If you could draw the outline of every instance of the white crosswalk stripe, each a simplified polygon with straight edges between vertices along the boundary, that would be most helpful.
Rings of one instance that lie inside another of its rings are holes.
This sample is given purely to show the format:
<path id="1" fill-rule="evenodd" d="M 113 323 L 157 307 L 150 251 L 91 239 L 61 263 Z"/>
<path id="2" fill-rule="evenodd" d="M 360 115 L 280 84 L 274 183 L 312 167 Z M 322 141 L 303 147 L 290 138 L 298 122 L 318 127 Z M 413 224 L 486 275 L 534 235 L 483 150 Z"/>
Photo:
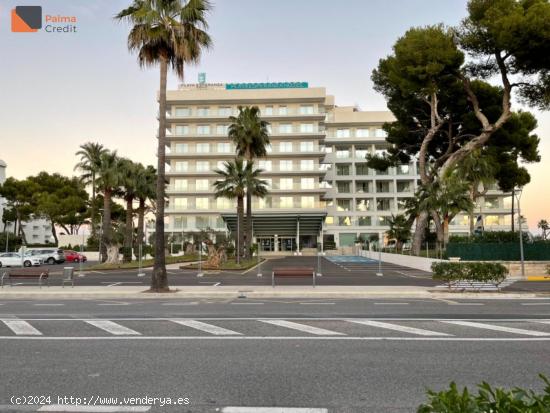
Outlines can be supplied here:
<path id="1" fill-rule="evenodd" d="M 546 336 L 550 336 L 550 333 L 538 331 L 509 327 L 490 324 L 466 321 L 460 321 L 442 320 L 441 322 L 450 324 L 476 328 L 510 333 L 523 335 L 543 337 Z"/>
<path id="2" fill-rule="evenodd" d="M 257 320 L 269 324 L 287 328 L 304 332 L 315 335 L 330 336 L 345 335 L 345 334 L 308 325 L 289 321 L 285 320 L 269 320 L 266 319 L 262 320 Z"/>
<path id="3" fill-rule="evenodd" d="M 171 321 L 178 324 L 196 329 L 205 332 L 215 335 L 241 335 L 241 333 L 206 323 L 195 320 L 173 319 L 169 321 Z"/>
<path id="4" fill-rule="evenodd" d="M 223 413 L 328 413 L 328 409 L 324 408 L 306 408 L 284 407 L 225 407 L 220 411 Z"/>
<path id="5" fill-rule="evenodd" d="M 109 320 L 84 320 L 89 324 L 99 328 L 110 333 L 114 335 L 141 335 L 141 333 L 116 323 Z"/>
<path id="6" fill-rule="evenodd" d="M 352 323 L 360 324 L 373 327 L 377 327 L 392 330 L 413 334 L 424 336 L 448 336 L 451 334 L 442 333 L 434 331 L 423 329 L 411 327 L 403 326 L 395 324 L 376 321 L 368 320 L 351 320 L 345 320 Z"/>
<path id="7" fill-rule="evenodd" d="M 12 331 L 17 335 L 41 335 L 43 334 L 27 322 L 22 320 L 2 320 L 5 325 Z"/>

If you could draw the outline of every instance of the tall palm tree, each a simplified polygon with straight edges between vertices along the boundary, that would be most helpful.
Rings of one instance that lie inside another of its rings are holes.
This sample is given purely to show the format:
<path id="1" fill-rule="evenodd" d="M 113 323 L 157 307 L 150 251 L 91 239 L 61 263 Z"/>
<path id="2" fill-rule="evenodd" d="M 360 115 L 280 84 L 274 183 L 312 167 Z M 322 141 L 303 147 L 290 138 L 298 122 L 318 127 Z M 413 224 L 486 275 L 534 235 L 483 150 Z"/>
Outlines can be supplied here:
<path id="1" fill-rule="evenodd" d="M 98 173 L 97 183 L 99 192 L 102 193 L 104 202 L 103 207 L 102 238 L 100 251 L 103 262 L 107 259 L 107 247 L 112 244 L 111 211 L 112 198 L 117 195 L 122 181 L 121 166 L 121 162 L 116 151 L 103 153 L 100 158 L 100 166 Z"/>
<path id="2" fill-rule="evenodd" d="M 267 195 L 267 181 L 260 179 L 259 176 L 263 171 L 260 169 L 254 169 L 253 162 L 247 162 L 246 167 L 243 158 L 238 158 L 233 161 L 224 163 L 224 169 L 216 169 L 215 173 L 219 175 L 221 179 L 214 182 L 215 194 L 215 198 L 220 198 L 237 199 L 237 238 L 236 259 L 239 264 L 242 255 L 244 240 L 243 222 L 244 218 L 244 198 L 249 187 L 261 196 Z"/>
<path id="3" fill-rule="evenodd" d="M 144 239 L 144 219 L 147 208 L 146 204 L 148 200 L 154 201 L 155 197 L 155 191 L 156 187 L 155 184 L 157 175 L 154 167 L 150 165 L 144 168 L 140 163 L 137 173 L 137 179 L 136 196 L 139 202 L 137 211 L 138 217 L 136 244 L 138 245 L 143 243 Z"/>
<path id="4" fill-rule="evenodd" d="M 232 140 L 236 147 L 237 155 L 245 158 L 248 162 L 252 162 L 256 157 L 262 157 L 267 155 L 267 147 L 269 144 L 268 127 L 269 123 L 260 118 L 260 111 L 257 106 L 247 107 L 238 106 L 239 112 L 238 117 L 232 116 L 229 119 L 231 123 L 228 129 L 228 136 Z M 249 256 L 252 243 L 252 196 L 254 195 L 252 190 L 248 190 L 246 194 L 247 202 L 246 207 L 247 211 L 246 230 L 246 245 L 245 254 Z"/>
<path id="5" fill-rule="evenodd" d="M 193 63 L 198 61 L 204 48 L 208 48 L 212 42 L 206 31 L 207 27 L 206 14 L 211 8 L 209 0 L 189 0 L 185 2 L 181 0 L 134 0 L 131 6 L 118 13 L 115 18 L 119 20 L 125 20 L 131 23 L 132 27 L 128 37 L 128 47 L 130 51 L 137 52 L 140 66 L 145 67 L 159 64 L 160 68 L 158 149 L 157 153 L 158 163 L 157 167 L 158 173 L 156 185 L 156 192 L 155 259 L 150 289 L 157 291 L 168 291 L 168 283 L 165 262 L 164 220 L 165 186 L 165 146 L 166 124 L 166 92 L 168 65 L 172 68 L 181 79 L 183 79 L 185 63 Z"/>
<path id="6" fill-rule="evenodd" d="M 126 215 L 123 246 L 123 262 L 132 262 L 133 228 L 133 206 L 134 200 L 137 196 L 138 181 L 139 177 L 138 173 L 139 169 L 144 167 L 140 164 L 137 164 L 128 159 L 120 159 L 121 187 L 123 200 L 126 202 Z"/>
<path id="7" fill-rule="evenodd" d="M 96 232 L 97 212 L 95 211 L 96 189 L 96 180 L 98 171 L 100 167 L 101 157 L 104 154 L 109 151 L 101 144 L 90 142 L 80 145 L 80 150 L 75 153 L 75 155 L 80 157 L 80 161 L 75 165 L 74 170 L 78 170 L 81 171 L 81 179 L 85 185 L 91 185 L 92 190 L 91 213 L 91 234 L 93 238 L 95 238 Z"/>
<path id="8" fill-rule="evenodd" d="M 538 222 L 537 227 L 542 230 L 541 236 L 543 240 L 547 240 L 549 231 L 550 230 L 550 226 L 547 220 L 545 219 L 543 219 Z"/>
<path id="9" fill-rule="evenodd" d="M 400 251 L 402 247 L 403 243 L 410 239 L 411 233 L 411 223 L 406 216 L 401 214 L 397 215 L 392 214 L 389 223 L 389 228 L 386 232 L 388 238 L 396 240 L 396 251 Z"/>

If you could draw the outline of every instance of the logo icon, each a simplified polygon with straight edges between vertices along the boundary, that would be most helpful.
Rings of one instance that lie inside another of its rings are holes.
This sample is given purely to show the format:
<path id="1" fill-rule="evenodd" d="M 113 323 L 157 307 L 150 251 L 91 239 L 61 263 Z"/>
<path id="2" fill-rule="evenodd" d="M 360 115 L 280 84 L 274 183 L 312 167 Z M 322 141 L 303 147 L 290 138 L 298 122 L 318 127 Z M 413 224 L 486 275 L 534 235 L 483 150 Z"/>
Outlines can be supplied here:
<path id="1" fill-rule="evenodd" d="M 11 10 L 11 32 L 36 32 L 37 30 L 42 28 L 42 6 L 18 6 Z"/>

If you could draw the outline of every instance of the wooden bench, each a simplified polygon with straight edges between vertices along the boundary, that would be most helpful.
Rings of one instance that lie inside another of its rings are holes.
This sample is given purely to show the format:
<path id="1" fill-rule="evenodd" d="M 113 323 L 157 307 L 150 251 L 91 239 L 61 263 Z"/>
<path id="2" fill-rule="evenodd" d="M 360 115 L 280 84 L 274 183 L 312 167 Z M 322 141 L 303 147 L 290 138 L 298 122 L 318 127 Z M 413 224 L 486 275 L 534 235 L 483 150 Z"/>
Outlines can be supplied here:
<path id="1" fill-rule="evenodd" d="M 316 284 L 315 279 L 315 271 L 313 267 L 277 267 L 272 269 L 272 287 L 275 287 L 275 277 L 312 277 L 312 285 L 314 288 Z"/>
<path id="2" fill-rule="evenodd" d="M 6 278 L 10 281 L 10 286 L 13 286 L 12 280 L 30 279 L 39 281 L 37 282 L 41 289 L 44 280 L 49 287 L 49 269 L 34 268 L 30 267 L 31 268 L 23 268 L 11 269 L 3 273 L 2 277 L 0 279 L 0 286 L 3 288 Z"/>

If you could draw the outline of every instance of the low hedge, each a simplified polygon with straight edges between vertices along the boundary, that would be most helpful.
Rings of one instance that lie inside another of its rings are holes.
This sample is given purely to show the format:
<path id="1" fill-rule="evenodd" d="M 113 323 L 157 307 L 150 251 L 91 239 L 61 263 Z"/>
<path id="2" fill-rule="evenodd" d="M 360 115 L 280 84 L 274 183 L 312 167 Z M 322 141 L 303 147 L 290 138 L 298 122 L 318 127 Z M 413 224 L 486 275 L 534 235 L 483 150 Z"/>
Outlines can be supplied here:
<path id="1" fill-rule="evenodd" d="M 498 286 L 505 280 L 509 270 L 503 265 L 499 263 L 475 262 L 437 262 L 432 264 L 432 279 L 446 282 L 450 289 L 453 283 L 463 281 L 492 283 Z"/>

